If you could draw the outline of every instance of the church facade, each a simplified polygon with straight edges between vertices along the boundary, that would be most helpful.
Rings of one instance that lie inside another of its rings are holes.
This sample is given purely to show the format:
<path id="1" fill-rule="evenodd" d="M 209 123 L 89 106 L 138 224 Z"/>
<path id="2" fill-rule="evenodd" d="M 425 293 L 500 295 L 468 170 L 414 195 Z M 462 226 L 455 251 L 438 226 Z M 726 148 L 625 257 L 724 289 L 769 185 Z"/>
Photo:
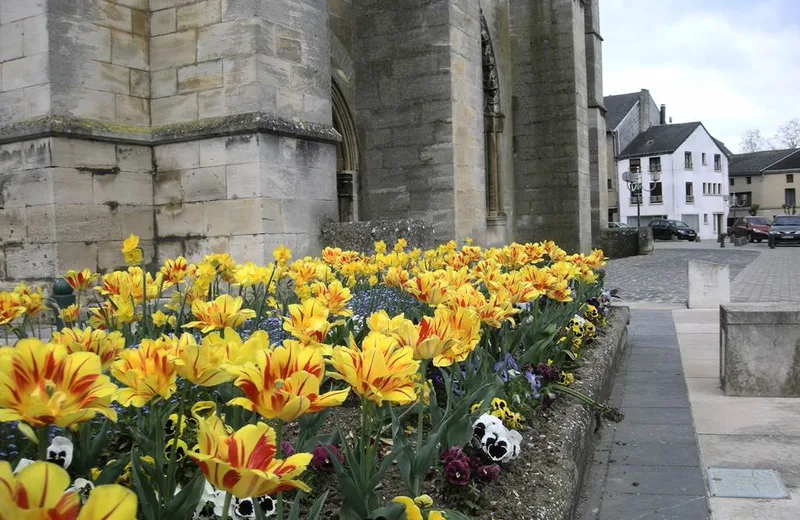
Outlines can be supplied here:
<path id="1" fill-rule="evenodd" d="M 587 251 L 607 219 L 606 158 L 598 0 L 95 0 L 0 0 L 0 279 L 49 279 L 70 268 L 110 269 L 120 264 L 119 244 L 130 232 L 141 236 L 148 262 L 181 255 L 193 260 L 208 252 L 229 251 L 238 261 L 268 262 L 272 248 L 284 243 L 299 255 L 320 253 L 320 228 L 324 222 L 413 218 L 433 224 L 437 240 L 473 238 L 481 246 L 552 238 L 568 249 Z"/>

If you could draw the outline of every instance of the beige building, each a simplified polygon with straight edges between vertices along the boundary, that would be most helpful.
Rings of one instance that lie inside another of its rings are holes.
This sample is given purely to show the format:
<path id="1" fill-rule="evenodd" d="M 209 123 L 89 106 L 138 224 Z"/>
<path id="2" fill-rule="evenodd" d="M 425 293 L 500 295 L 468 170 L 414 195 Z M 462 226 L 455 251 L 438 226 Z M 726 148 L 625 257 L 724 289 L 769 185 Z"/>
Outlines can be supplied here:
<path id="1" fill-rule="evenodd" d="M 731 219 L 751 213 L 761 216 L 771 217 L 784 214 L 796 214 L 798 210 L 798 189 L 800 189 L 800 149 L 786 149 L 784 150 L 771 150 L 731 156 L 729 164 L 729 188 L 732 206 L 729 215 Z"/>

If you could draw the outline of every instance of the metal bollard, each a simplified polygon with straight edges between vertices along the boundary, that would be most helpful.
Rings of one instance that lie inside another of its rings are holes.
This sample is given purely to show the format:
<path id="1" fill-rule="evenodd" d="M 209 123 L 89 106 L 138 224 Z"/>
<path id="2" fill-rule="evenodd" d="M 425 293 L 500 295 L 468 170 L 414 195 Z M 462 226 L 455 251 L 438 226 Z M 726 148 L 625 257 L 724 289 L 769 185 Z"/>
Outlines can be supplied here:
<path id="1" fill-rule="evenodd" d="M 58 307 L 54 308 L 56 328 L 61 329 L 64 325 L 57 311 L 75 303 L 76 299 L 73 289 L 69 285 L 64 278 L 59 278 L 55 280 L 52 289 L 52 298 Z"/>
<path id="2" fill-rule="evenodd" d="M 720 248 L 725 248 L 725 242 L 726 234 L 724 233 L 720 233 L 718 239 L 718 240 L 720 244 Z"/>

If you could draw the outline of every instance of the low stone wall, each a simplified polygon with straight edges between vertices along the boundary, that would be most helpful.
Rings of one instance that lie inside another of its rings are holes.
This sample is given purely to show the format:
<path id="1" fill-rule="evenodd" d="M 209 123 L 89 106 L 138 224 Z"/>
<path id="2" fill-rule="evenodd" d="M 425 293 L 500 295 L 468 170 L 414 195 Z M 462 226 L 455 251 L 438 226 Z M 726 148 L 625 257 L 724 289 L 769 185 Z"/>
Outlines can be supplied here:
<path id="1" fill-rule="evenodd" d="M 687 308 L 716 309 L 722 304 L 730 303 L 730 270 L 728 265 L 695 260 L 688 260 L 688 293 Z"/>
<path id="2" fill-rule="evenodd" d="M 720 313 L 721 342 L 720 353 L 720 380 L 725 396 L 764 397 L 800 397 L 800 304 L 776 303 L 750 303 L 722 305 Z"/>
<path id="3" fill-rule="evenodd" d="M 521 459 L 503 470 L 522 473 L 519 478 L 514 478 L 515 486 L 513 493 L 497 490 L 498 495 L 515 502 L 515 506 L 504 505 L 504 512 L 514 512 L 513 518 L 537 520 L 570 520 L 576 515 L 584 477 L 594 449 L 596 430 L 598 426 L 597 414 L 587 406 L 565 396 L 561 396 L 540 420 L 533 420 L 533 429 L 524 432 L 524 447 Z M 584 364 L 575 374 L 574 388 L 601 402 L 606 402 L 612 389 L 617 366 L 627 345 L 627 325 L 630 319 L 630 310 L 626 307 L 615 307 L 609 319 L 609 326 L 595 343 L 586 349 L 582 360 Z M 490 517 L 481 514 L 481 519 Z"/>
<path id="4" fill-rule="evenodd" d="M 614 228 L 601 230 L 600 247 L 608 258 L 614 259 L 640 255 L 641 254 L 650 254 L 653 250 L 653 246 L 652 229 L 645 227 L 641 228 Z"/>
<path id="5" fill-rule="evenodd" d="M 336 247 L 346 250 L 358 251 L 367 254 L 374 252 L 374 242 L 383 240 L 390 249 L 400 237 L 408 241 L 408 249 L 419 248 L 425 250 L 436 246 L 433 226 L 424 221 L 409 219 L 401 219 L 399 220 L 389 220 L 354 222 L 341 223 L 337 222 L 328 222 L 323 225 L 321 239 L 323 247 Z"/>

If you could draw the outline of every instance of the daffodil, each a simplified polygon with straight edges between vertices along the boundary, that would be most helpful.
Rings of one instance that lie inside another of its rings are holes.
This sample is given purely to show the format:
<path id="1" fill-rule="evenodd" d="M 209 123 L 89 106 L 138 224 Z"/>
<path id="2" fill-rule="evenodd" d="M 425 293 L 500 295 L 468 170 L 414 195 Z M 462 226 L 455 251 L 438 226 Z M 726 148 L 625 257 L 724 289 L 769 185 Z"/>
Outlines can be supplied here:
<path id="1" fill-rule="evenodd" d="M 111 375 L 124 386 L 117 393 L 115 398 L 123 407 L 132 406 L 140 408 L 157 395 L 166 400 L 175 392 L 177 372 L 176 361 L 178 357 L 171 342 L 160 340 L 144 339 L 138 348 L 125 349 L 121 354 L 119 359 L 111 365 Z"/>
<path id="2" fill-rule="evenodd" d="M 99 356 L 104 370 L 108 369 L 125 347 L 125 340 L 121 332 L 116 331 L 108 333 L 103 330 L 94 330 L 88 327 L 83 330 L 79 328 L 65 328 L 60 331 L 53 332 L 51 341 L 56 344 L 64 345 L 69 353 L 78 352 L 91 352 Z"/>
<path id="3" fill-rule="evenodd" d="M 151 315 L 151 319 L 154 326 L 159 327 L 163 327 L 167 325 L 173 327 L 177 321 L 175 316 L 171 314 L 168 315 L 161 311 L 156 311 Z"/>
<path id="4" fill-rule="evenodd" d="M 229 435 L 221 421 L 204 420 L 198 421 L 198 451 L 191 451 L 187 454 L 194 460 L 208 481 L 217 489 L 229 492 L 239 498 L 257 497 L 269 494 L 297 489 L 309 492 L 310 488 L 304 483 L 297 479 L 311 461 L 312 456 L 308 453 L 295 454 L 285 459 L 275 458 L 277 452 L 275 431 L 264 423 L 260 422 L 246 426 Z"/>
<path id="5" fill-rule="evenodd" d="M 256 312 L 250 309 L 242 309 L 243 301 L 241 297 L 234 298 L 227 294 L 217 297 L 214 301 L 208 302 L 197 300 L 192 305 L 192 312 L 196 319 L 182 326 L 185 328 L 194 328 L 199 329 L 204 333 L 229 327 L 235 328 L 241 326 L 246 320 L 256 317 Z"/>
<path id="6" fill-rule="evenodd" d="M 395 338 L 380 333 L 370 332 L 359 347 L 351 336 L 349 347 L 335 347 L 331 357 L 331 365 L 337 371 L 329 375 L 334 378 L 343 380 L 348 383 L 359 396 L 380 406 L 385 402 L 400 405 L 409 404 L 417 400 L 416 386 L 412 377 L 418 370 L 420 362 L 413 359 L 414 353 L 412 348 L 401 346 Z"/>
<path id="7" fill-rule="evenodd" d="M 290 422 L 307 413 L 314 413 L 326 408 L 341 405 L 349 394 L 349 389 L 321 393 L 325 364 L 320 349 L 306 348 L 297 343 L 257 352 L 255 362 L 231 368 L 231 372 L 237 376 L 234 383 L 246 396 L 233 399 L 228 404 L 241 406 L 248 410 L 253 410 L 263 417 L 270 419 L 277 418 L 285 422 Z"/>
<path id="8" fill-rule="evenodd" d="M 83 269 L 82 271 L 70 270 L 64 275 L 64 279 L 73 290 L 78 291 L 86 291 L 91 287 L 100 275 L 96 273 L 92 273 L 91 269 Z"/>
<path id="9" fill-rule="evenodd" d="M 429 507 L 432 505 L 432 501 L 428 495 L 423 495 L 413 499 L 406 496 L 399 496 L 392 499 L 392 502 L 400 504 L 404 506 L 404 514 L 405 520 L 429 520 L 443 520 L 446 518 L 441 511 L 429 511 L 427 517 L 423 517 L 422 511 L 419 507 Z"/>
<path id="10" fill-rule="evenodd" d="M 286 265 L 291 258 L 291 252 L 288 248 L 282 245 L 272 251 L 273 257 L 279 265 Z"/>
<path id="11" fill-rule="evenodd" d="M 140 264 L 143 259 L 143 255 L 142 251 L 139 247 L 139 237 L 133 234 L 124 240 L 121 250 L 125 261 L 129 265 L 133 265 Z"/>

